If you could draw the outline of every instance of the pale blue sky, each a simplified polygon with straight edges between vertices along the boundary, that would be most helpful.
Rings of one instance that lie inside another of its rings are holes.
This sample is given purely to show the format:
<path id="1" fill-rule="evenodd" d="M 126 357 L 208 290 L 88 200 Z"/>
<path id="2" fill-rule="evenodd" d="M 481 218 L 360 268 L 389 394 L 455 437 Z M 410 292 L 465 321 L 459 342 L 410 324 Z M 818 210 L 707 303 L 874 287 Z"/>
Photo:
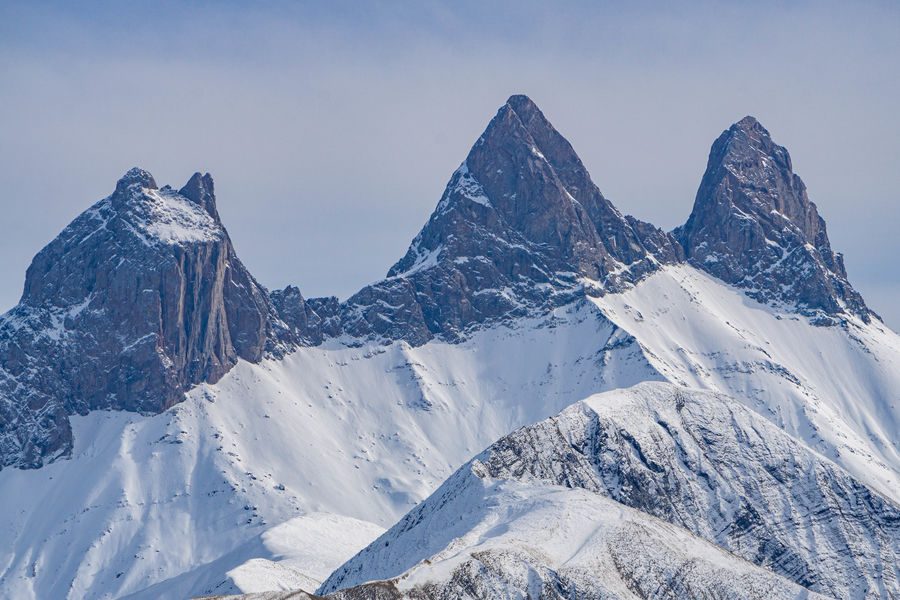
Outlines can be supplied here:
<path id="1" fill-rule="evenodd" d="M 796 168 L 828 223 L 833 246 L 844 253 L 851 280 L 895 329 L 900 327 L 900 164 L 900 6 L 895 2 L 699 3 L 675 9 L 666 3 L 396 2 L 349 2 L 39 3 L 0 2 L 0 311 L 16 303 L 29 259 L 78 213 L 112 190 L 116 179 L 134 164 L 152 171 L 160 183 L 182 184 L 194 170 L 210 171 L 216 180 L 220 211 L 244 262 L 270 288 L 296 283 L 306 295 L 347 295 L 384 275 L 431 213 L 449 176 L 499 106 L 513 93 L 529 94 L 578 151 L 599 187 L 622 210 L 669 229 L 687 218 L 713 139 L 732 122 L 753 113 L 792 154 Z"/>

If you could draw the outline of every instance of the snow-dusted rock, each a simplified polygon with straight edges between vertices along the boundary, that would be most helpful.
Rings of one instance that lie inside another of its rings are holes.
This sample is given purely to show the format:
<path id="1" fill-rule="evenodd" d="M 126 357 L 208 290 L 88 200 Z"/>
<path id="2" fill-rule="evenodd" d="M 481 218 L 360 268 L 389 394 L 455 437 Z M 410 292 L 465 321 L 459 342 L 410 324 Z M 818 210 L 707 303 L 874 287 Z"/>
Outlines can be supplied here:
<path id="1" fill-rule="evenodd" d="M 826 325 L 839 321 L 841 313 L 847 311 L 866 321 L 872 316 L 863 299 L 849 283 L 841 255 L 831 249 L 824 221 L 809 198 L 803 181 L 793 173 L 791 159 L 787 149 L 774 143 L 768 131 L 753 117 L 748 116 L 734 124 L 719 137 L 712 146 L 707 167 L 698 191 L 693 210 L 686 224 L 675 232 L 692 264 L 729 283 L 744 289 L 748 295 L 765 303 L 777 303 L 792 307 Z"/>
<path id="2" fill-rule="evenodd" d="M 354 336 L 402 339 L 418 345 L 436 335 L 453 340 L 470 326 L 547 311 L 583 295 L 582 277 L 594 281 L 593 293 L 619 290 L 665 264 L 682 260 L 681 249 L 671 236 L 652 226 L 622 215 L 600 192 L 573 149 L 528 97 L 516 94 L 503 105 L 450 180 L 434 213 L 413 241 L 405 256 L 390 269 L 386 280 L 367 287 L 348 301 L 344 317 L 344 331 Z"/>
<path id="3" fill-rule="evenodd" d="M 540 590 L 541 597 L 628 597 L 629 590 L 642 597 L 703 597 L 792 597 L 799 592 L 786 582 L 836 598 L 896 598 L 900 590 L 900 508 L 759 416 L 721 394 L 693 391 L 664 383 L 648 383 L 595 396 L 563 411 L 560 415 L 519 430 L 498 441 L 455 474 L 430 497 L 330 577 L 319 591 L 328 593 L 374 580 L 393 580 L 402 589 L 430 584 L 443 591 L 433 596 L 487 598 L 511 597 L 509 591 Z M 725 550 L 785 579 L 753 569 L 742 574 L 738 558 L 724 559 Z M 720 547 L 719 552 L 691 537 L 688 531 Z M 661 527 L 651 514 L 675 527 Z"/>
<path id="4" fill-rule="evenodd" d="M 153 414 L 182 401 L 184 392 L 202 381 L 216 381 L 240 359 L 255 361 L 280 342 L 276 339 L 274 312 L 266 294 L 239 261 L 216 210 L 211 177 L 196 173 L 181 191 L 158 187 L 148 172 L 133 168 L 118 182 L 114 192 L 81 215 L 35 257 L 27 273 L 21 303 L 0 319 L 0 466 L 37 467 L 49 459 L 70 453 L 72 442 L 68 416 L 98 409 L 119 409 Z"/>

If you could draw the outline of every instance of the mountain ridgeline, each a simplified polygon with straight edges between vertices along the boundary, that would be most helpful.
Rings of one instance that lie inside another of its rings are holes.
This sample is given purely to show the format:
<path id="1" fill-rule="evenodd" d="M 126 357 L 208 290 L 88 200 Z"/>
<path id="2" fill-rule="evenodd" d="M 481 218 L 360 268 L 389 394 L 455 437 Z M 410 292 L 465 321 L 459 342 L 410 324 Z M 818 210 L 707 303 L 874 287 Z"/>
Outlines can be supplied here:
<path id="1" fill-rule="evenodd" d="M 156 414 L 181 401 L 193 385 L 217 381 L 240 360 L 256 362 L 334 338 L 347 345 L 401 341 L 417 346 L 437 337 L 455 343 L 480 326 L 541 314 L 584 298 L 623 291 L 664 266 L 688 262 L 760 301 L 808 316 L 818 325 L 837 325 L 850 318 L 867 322 L 874 316 L 848 281 L 841 257 L 831 250 L 823 221 L 792 168 L 788 151 L 772 142 L 767 131 L 750 116 L 735 124 L 714 143 L 690 219 L 672 234 L 623 214 L 602 195 L 573 149 L 528 97 L 514 95 L 503 105 L 452 176 L 433 214 L 385 279 L 362 289 L 343 303 L 334 298 L 305 298 L 296 286 L 269 292 L 243 266 L 219 217 L 211 176 L 195 174 L 181 190 L 158 186 L 148 172 L 133 168 L 118 182 L 113 193 L 84 212 L 36 256 L 28 270 L 21 303 L 0 318 L 0 467 L 36 468 L 72 451 L 70 416 L 102 408 Z"/>

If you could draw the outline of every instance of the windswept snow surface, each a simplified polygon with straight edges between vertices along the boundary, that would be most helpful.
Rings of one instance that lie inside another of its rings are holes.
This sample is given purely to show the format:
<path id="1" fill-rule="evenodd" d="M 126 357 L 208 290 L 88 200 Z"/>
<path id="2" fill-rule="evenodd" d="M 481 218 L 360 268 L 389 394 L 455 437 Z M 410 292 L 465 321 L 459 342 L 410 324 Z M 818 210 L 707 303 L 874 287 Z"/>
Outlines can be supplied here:
<path id="1" fill-rule="evenodd" d="M 459 345 L 436 340 L 414 349 L 403 342 L 346 347 L 336 340 L 258 364 L 240 363 L 216 384 L 195 387 L 186 402 L 158 416 L 100 412 L 73 419 L 76 448 L 72 457 L 33 471 L 6 469 L 0 472 L 0 588 L 15 598 L 151 598 L 233 590 L 251 568 L 272 572 L 270 563 L 244 563 L 255 558 L 280 561 L 261 536 L 271 528 L 308 513 L 327 512 L 388 527 L 475 453 L 515 428 L 545 418 L 594 393 L 654 379 L 727 392 L 897 502 L 900 359 L 899 337 L 879 323 L 865 325 L 852 320 L 844 327 L 813 327 L 806 319 L 766 307 L 691 267 L 666 267 L 628 291 L 561 308 L 541 319 L 523 319 L 475 332 Z M 354 537 L 339 541 L 342 548 L 365 541 Z M 290 572 L 317 578 L 295 564 Z"/>
<path id="2" fill-rule="evenodd" d="M 869 325 L 849 316 L 844 326 L 813 327 L 807 318 L 760 304 L 735 289 L 689 266 L 672 266 L 655 273 L 626 292 L 592 299 L 607 317 L 636 338 L 652 365 L 671 382 L 691 387 L 721 391 L 741 401 L 795 437 L 843 466 L 858 478 L 894 500 L 900 499 L 900 336 L 875 319 Z"/>
<path id="3" fill-rule="evenodd" d="M 372 553 L 357 558 L 347 567 L 362 570 L 352 578 L 360 583 L 380 579 L 379 574 L 401 571 L 388 581 L 399 593 L 396 597 L 436 600 L 502 600 L 510 598 L 603 598 L 616 599 L 659 598 L 782 599 L 823 598 L 692 535 L 685 530 L 591 492 L 552 485 L 491 478 L 477 472 L 477 464 L 456 474 L 417 510 L 373 544 Z M 346 590 L 348 598 L 365 597 L 352 595 L 352 588 Z"/>
<path id="4" fill-rule="evenodd" d="M 276 590 L 316 589 L 332 571 L 355 554 L 361 548 L 383 533 L 384 529 L 372 523 L 328 513 L 312 513 L 290 519 L 261 533 L 220 558 L 127 597 L 149 599 L 186 597 L 193 590 L 201 590 L 205 593 L 225 594 L 248 593 Z"/>
<path id="5" fill-rule="evenodd" d="M 849 599 L 893 599 L 900 593 L 900 507 L 862 485 L 847 473 L 744 406 L 721 394 L 687 389 L 669 383 L 650 382 L 593 396 L 546 420 L 518 430 L 492 444 L 383 535 L 329 577 L 320 591 L 326 594 L 377 580 L 393 580 L 404 591 L 434 585 L 443 592 L 428 598 L 476 598 L 545 597 L 550 598 L 631 597 L 629 591 L 651 590 L 650 598 L 721 597 L 767 598 L 800 592 L 788 582 L 834 597 Z M 762 570 L 738 568 L 738 556 L 770 571 L 755 585 L 751 574 Z M 662 527 L 652 516 L 665 520 L 672 527 Z"/>
<path id="6" fill-rule="evenodd" d="M 97 412 L 73 418 L 75 446 L 73 457 L 36 470 L 4 469 L 0 475 L 0 588 L 14 598 L 114 598 L 135 593 L 135 598 L 183 597 L 234 589 L 252 558 L 274 559 L 262 536 L 270 528 L 311 512 L 330 512 L 388 527 L 477 451 L 518 426 L 544 418 L 599 389 L 628 386 L 656 375 L 632 342 L 589 305 L 557 310 L 547 318 L 479 332 L 462 344 L 435 342 L 414 349 L 404 343 L 349 348 L 337 345 L 301 349 L 280 361 L 240 363 L 217 384 L 195 387 L 187 401 L 162 414 L 150 417 L 118 412 Z M 340 546 L 366 544 L 353 532 Z M 315 579 L 317 575 L 295 564 L 292 568 Z"/>

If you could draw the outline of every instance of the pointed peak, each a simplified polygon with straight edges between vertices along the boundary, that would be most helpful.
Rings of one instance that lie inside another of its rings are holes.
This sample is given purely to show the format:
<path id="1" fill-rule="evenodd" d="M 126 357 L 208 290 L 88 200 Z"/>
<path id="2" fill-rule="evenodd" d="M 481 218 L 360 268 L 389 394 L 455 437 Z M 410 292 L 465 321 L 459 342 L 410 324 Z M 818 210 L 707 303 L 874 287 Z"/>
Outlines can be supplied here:
<path id="1" fill-rule="evenodd" d="M 189 179 L 180 192 L 183 196 L 185 190 L 194 189 L 207 189 L 212 192 L 213 186 L 213 179 L 209 173 L 202 174 L 199 172 L 195 172 Z"/>
<path id="2" fill-rule="evenodd" d="M 494 170 L 503 166 L 493 164 L 504 159 L 496 154 L 502 147 L 507 155 L 522 153 L 515 160 L 517 167 L 524 165 L 526 158 L 530 157 L 539 161 L 545 161 L 555 169 L 584 171 L 583 166 L 569 143 L 554 127 L 537 106 L 527 95 L 518 94 L 510 96 L 498 111 L 474 146 L 468 158 L 469 167 L 477 178 L 482 175 L 482 167 Z"/>
<path id="3" fill-rule="evenodd" d="M 766 173 L 772 168 L 787 172 L 793 171 L 790 155 L 786 148 L 774 142 L 768 130 L 754 116 L 746 116 L 726 129 L 713 144 L 709 159 L 708 170 L 719 166 L 726 167 L 734 173 L 749 180 L 756 180 L 766 177 Z"/>
<path id="4" fill-rule="evenodd" d="M 517 94 L 509 97 L 498 113 L 502 122 L 504 116 L 513 116 L 513 120 L 520 124 L 528 133 L 537 140 L 545 139 L 549 135 L 558 135 L 555 129 L 537 105 L 527 96 L 523 94 Z"/>
<path id="5" fill-rule="evenodd" d="M 536 113 L 541 114 L 541 112 L 537 105 L 526 95 L 522 94 L 516 94 L 509 97 L 505 105 L 514 111 L 520 118 L 527 117 Z"/>
<path id="6" fill-rule="evenodd" d="M 154 189 L 159 189 L 152 175 L 147 171 L 137 167 L 133 167 L 126 172 L 118 181 L 116 187 L 117 192 L 125 191 L 133 186 L 138 185 L 143 188 Z"/>
<path id="7" fill-rule="evenodd" d="M 764 131 L 768 134 L 767 130 L 762 125 L 756 118 L 750 115 L 747 115 L 732 125 L 730 129 L 738 129 L 746 131 L 753 130 L 760 130 Z"/>
<path id="8" fill-rule="evenodd" d="M 213 179 L 209 173 L 202 174 L 199 172 L 195 172 L 184 186 L 180 189 L 178 193 L 203 208 L 211 215 L 218 218 L 217 212 Z"/>
<path id="9" fill-rule="evenodd" d="M 753 116 L 746 116 L 722 133 L 713 144 L 691 215 L 678 234 L 687 256 L 695 265 L 728 283 L 752 290 L 750 296 L 762 302 L 792 305 L 805 314 L 825 313 L 835 315 L 847 309 L 867 321 L 869 312 L 860 296 L 850 285 L 840 257 L 831 249 L 824 221 L 808 197 L 805 185 L 793 171 L 790 155 L 787 149 L 773 141 L 768 131 Z"/>
<path id="10" fill-rule="evenodd" d="M 725 143 L 729 149 L 751 147 L 762 151 L 767 154 L 788 154 L 784 148 L 774 143 L 769 132 L 755 117 L 748 115 L 731 125 L 719 138 L 719 143 Z"/>

